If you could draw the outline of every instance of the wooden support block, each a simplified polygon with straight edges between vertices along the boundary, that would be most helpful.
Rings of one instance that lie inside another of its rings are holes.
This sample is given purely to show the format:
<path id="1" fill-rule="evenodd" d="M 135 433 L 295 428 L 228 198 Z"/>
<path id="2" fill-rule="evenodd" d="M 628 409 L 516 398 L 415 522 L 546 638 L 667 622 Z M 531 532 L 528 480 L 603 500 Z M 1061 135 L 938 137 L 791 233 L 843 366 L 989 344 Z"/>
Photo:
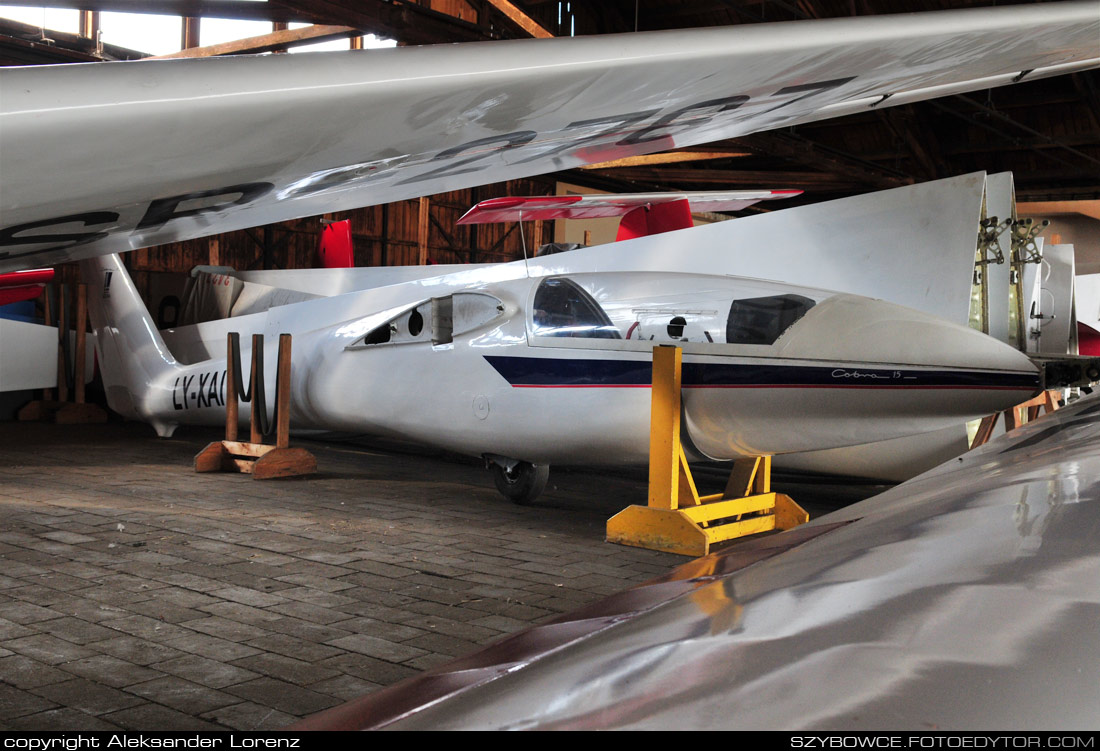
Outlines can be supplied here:
<path id="1" fill-rule="evenodd" d="M 223 463 L 228 454 L 222 441 L 217 441 L 209 444 L 195 456 L 194 463 L 195 471 L 201 473 L 223 471 Z"/>
<path id="2" fill-rule="evenodd" d="M 248 458 L 257 459 L 263 456 L 276 448 L 275 446 L 265 444 L 231 441 L 223 441 L 222 444 L 228 453 L 235 456 Z"/>
<path id="3" fill-rule="evenodd" d="M 242 442 L 218 441 L 207 445 L 194 459 L 195 472 L 217 472 L 224 471 L 250 474 L 258 480 L 300 476 L 315 473 L 317 468 L 315 456 L 303 448 L 280 448 L 271 445 Z"/>
<path id="4" fill-rule="evenodd" d="M 255 461 L 252 467 L 252 472 L 254 479 L 273 479 L 311 474 L 315 473 L 317 469 L 316 459 L 310 452 L 300 448 L 276 448 Z"/>
<path id="5" fill-rule="evenodd" d="M 63 407 L 66 403 L 55 400 L 49 399 L 31 401 L 22 407 L 17 414 L 17 420 L 22 422 L 27 421 L 47 421 L 52 419 L 53 414 Z"/>
<path id="6" fill-rule="evenodd" d="M 97 405 L 83 402 L 65 403 L 53 415 L 53 421 L 57 424 L 102 424 L 108 421 L 108 414 Z"/>

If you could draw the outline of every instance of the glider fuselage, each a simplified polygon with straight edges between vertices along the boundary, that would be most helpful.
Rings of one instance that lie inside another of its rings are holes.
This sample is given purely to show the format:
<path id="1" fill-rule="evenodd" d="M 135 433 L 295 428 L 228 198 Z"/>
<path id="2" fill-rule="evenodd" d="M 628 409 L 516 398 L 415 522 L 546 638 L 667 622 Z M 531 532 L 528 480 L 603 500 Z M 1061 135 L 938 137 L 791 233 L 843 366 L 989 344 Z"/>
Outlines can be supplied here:
<path id="1" fill-rule="evenodd" d="M 605 464 L 644 463 L 649 453 L 649 389 L 653 346 L 672 345 L 684 348 L 684 438 L 696 457 L 724 460 L 746 455 L 777 454 L 853 444 L 932 430 L 1018 403 L 1040 388 L 1038 372 L 1025 356 L 975 331 L 883 301 L 772 282 L 717 275 L 619 272 L 526 276 L 523 262 L 482 267 L 294 304 L 166 332 L 173 351 L 149 341 L 144 360 L 157 360 L 157 367 L 131 368 L 125 398 L 117 390 L 111 406 L 153 423 L 163 435 L 179 424 L 219 424 L 225 420 L 226 332 L 240 332 L 247 379 L 250 334 L 267 334 L 266 391 L 274 394 L 275 334 L 293 334 L 292 427 L 393 436 L 472 455 L 496 455 L 533 463 Z M 127 295 L 109 291 L 104 310 L 122 319 L 136 314 L 115 308 Z M 119 266 L 109 270 L 117 290 L 127 279 Z M 125 349 L 139 353 L 141 330 Z"/>

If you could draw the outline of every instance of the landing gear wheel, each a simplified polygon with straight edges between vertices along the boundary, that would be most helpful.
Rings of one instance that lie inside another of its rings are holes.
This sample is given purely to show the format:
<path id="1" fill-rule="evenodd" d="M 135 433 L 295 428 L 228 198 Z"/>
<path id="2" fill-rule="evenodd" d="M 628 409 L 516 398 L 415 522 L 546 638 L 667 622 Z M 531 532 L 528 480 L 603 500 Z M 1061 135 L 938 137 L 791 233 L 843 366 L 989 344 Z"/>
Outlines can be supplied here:
<path id="1" fill-rule="evenodd" d="M 524 505 L 532 503 L 543 491 L 547 484 L 549 473 L 549 465 L 536 465 L 526 462 L 518 462 L 509 470 L 494 462 L 490 465 L 495 484 L 500 493 L 517 504 Z"/>

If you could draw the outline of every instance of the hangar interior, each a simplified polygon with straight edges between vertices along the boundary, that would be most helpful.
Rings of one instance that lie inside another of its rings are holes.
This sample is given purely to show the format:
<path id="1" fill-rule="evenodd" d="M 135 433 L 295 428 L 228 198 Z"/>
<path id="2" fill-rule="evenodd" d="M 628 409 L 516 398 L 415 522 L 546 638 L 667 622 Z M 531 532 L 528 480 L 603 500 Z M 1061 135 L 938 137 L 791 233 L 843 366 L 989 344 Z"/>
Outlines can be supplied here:
<path id="1" fill-rule="evenodd" d="M 0 341 L 0 455 L 6 478 L 0 486 L 0 730 L 272 730 L 443 665 L 534 624 L 543 623 L 664 574 L 684 559 L 669 553 L 605 543 L 604 522 L 625 506 L 646 501 L 645 468 L 557 469 L 535 504 L 515 505 L 497 495 L 479 461 L 394 440 L 366 439 L 349 430 L 292 439 L 317 457 L 314 477 L 259 484 L 246 476 L 193 473 L 192 459 L 220 430 L 192 425 L 157 440 L 149 426 L 111 414 L 104 425 L 18 421 L 18 411 L 41 391 L 3 382 L 19 357 Z M 695 212 L 696 227 L 975 173 L 1012 173 L 1017 215 L 1049 222 L 1042 236 L 1049 246 L 1071 246 L 1070 276 L 1100 274 L 1100 71 L 1094 69 L 790 126 L 683 148 L 132 250 L 121 258 L 158 329 L 181 326 L 193 269 L 252 271 L 314 269 L 324 228 L 347 220 L 354 267 L 490 264 L 524 259 L 545 243 L 605 244 L 614 241 L 618 219 L 552 219 L 461 226 L 458 219 L 479 202 L 502 197 L 744 190 L 802 191 L 786 199 L 723 212 Z M 48 11 L 0 0 L 0 66 L 20 66 L 346 50 L 369 56 L 371 45 L 417 46 L 776 23 L 1006 5 L 994 0 L 617 0 L 595 3 L 548 0 L 51 0 Z M 837 478 L 793 472 L 776 474 L 776 485 L 815 516 L 883 491 L 896 477 Z M 12 315 L 35 320 L 58 315 L 56 286 L 49 297 L 21 303 Z M 106 399 L 88 347 L 87 400 L 106 408 Z M 699 467 L 695 479 L 712 493 L 725 484 L 728 470 Z M 93 283 L 71 262 L 57 266 L 54 284 Z M 75 356 L 68 343 L 43 353 L 53 371 Z M 1078 306 L 1100 302 L 1100 286 L 1078 281 Z"/>

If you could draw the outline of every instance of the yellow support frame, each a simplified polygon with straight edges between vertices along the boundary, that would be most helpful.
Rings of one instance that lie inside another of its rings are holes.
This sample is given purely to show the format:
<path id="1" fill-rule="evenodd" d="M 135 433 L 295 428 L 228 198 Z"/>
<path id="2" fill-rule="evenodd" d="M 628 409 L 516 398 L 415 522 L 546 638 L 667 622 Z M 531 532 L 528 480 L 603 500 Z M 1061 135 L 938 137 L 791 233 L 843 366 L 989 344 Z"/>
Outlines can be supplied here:
<path id="1" fill-rule="evenodd" d="M 663 345 L 654 348 L 653 365 L 648 506 L 631 505 L 607 521 L 607 541 L 696 557 L 708 554 L 712 544 L 775 529 L 789 529 L 808 521 L 809 515 L 788 496 L 770 491 L 771 457 L 765 456 L 736 460 L 724 493 L 704 496 L 699 495 L 680 440 L 682 349 Z"/>

